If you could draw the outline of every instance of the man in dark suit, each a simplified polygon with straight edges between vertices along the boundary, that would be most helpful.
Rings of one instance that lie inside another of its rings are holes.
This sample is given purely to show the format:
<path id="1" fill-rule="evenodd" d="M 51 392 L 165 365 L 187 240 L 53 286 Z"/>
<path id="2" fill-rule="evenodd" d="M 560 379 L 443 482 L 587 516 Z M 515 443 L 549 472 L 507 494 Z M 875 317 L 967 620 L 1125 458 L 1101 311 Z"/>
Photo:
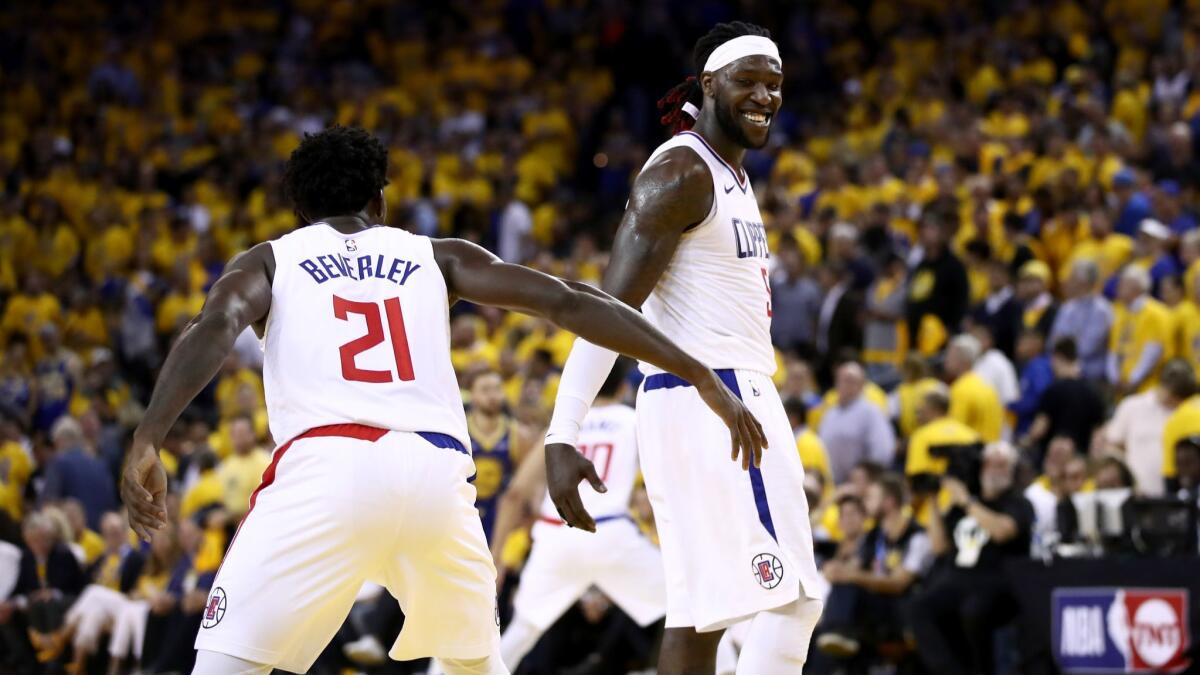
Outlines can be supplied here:
<path id="1" fill-rule="evenodd" d="M 990 260 L 987 264 L 989 279 L 989 295 L 972 309 L 971 320 L 989 329 L 995 345 L 1010 361 L 1014 360 L 1016 340 L 1021 322 L 1021 305 L 1015 296 L 1009 265 L 997 260 Z"/>
<path id="2" fill-rule="evenodd" d="M 822 378 L 827 382 L 831 380 L 834 360 L 838 352 L 847 349 L 858 351 L 862 344 L 862 324 L 861 319 L 862 301 L 861 292 L 854 289 L 854 275 L 850 269 L 841 265 L 831 264 L 821 268 L 820 279 L 824 293 L 817 318 L 816 341 L 817 350 L 822 360 Z"/>
<path id="3" fill-rule="evenodd" d="M 39 661 L 45 661 L 64 646 L 55 642 L 67 609 L 86 584 L 86 577 L 76 558 L 61 540 L 52 519 L 43 513 L 34 513 L 26 518 L 22 528 L 24 542 L 17 583 L 10 598 L 0 603 L 0 640 L 18 672 L 33 672 Z"/>

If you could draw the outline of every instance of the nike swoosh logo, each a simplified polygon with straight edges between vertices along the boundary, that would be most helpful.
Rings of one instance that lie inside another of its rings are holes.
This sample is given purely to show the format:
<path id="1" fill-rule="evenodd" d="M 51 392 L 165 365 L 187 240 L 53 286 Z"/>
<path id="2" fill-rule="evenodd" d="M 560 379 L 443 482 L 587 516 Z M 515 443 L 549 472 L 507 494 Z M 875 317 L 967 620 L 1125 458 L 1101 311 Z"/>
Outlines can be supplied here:
<path id="1" fill-rule="evenodd" d="M 724 189 L 726 194 L 730 194 L 735 187 L 736 186 L 731 185 L 730 186 L 726 186 Z"/>

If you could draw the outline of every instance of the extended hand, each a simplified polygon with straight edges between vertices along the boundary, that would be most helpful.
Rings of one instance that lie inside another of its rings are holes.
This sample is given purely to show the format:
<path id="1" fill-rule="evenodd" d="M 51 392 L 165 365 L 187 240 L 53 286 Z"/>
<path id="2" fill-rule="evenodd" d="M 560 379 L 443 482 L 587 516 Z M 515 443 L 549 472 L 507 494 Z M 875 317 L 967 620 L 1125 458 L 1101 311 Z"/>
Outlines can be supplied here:
<path id="1" fill-rule="evenodd" d="M 128 455 L 122 475 L 120 491 L 122 500 L 128 509 L 131 527 L 142 540 L 149 541 L 153 532 L 165 526 L 167 517 L 166 505 L 167 483 L 167 475 L 153 443 L 141 442 L 135 438 Z"/>
<path id="2" fill-rule="evenodd" d="M 593 464 L 572 446 L 560 443 L 552 443 L 545 446 L 545 453 L 547 486 L 552 500 L 560 516 L 569 526 L 595 533 L 596 523 L 583 506 L 579 493 L 579 483 L 585 478 L 597 492 L 606 492 L 607 488 L 600 479 Z"/>
<path id="3" fill-rule="evenodd" d="M 752 460 L 755 467 L 760 466 L 762 451 L 768 444 L 761 425 L 738 397 L 734 395 L 715 373 L 708 371 L 710 376 L 695 384 L 697 390 L 704 401 L 722 420 L 730 430 L 732 445 L 731 459 L 737 461 L 740 455 L 743 470 L 748 470 Z"/>

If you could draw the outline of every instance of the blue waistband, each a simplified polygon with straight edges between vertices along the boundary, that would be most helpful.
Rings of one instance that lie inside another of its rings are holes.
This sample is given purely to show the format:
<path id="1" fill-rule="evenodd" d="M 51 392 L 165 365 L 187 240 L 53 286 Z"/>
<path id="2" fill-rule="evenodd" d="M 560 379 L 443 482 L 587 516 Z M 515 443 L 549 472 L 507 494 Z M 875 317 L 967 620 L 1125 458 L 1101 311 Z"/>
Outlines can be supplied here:
<path id="1" fill-rule="evenodd" d="M 667 389 L 679 387 L 693 387 L 692 383 L 672 373 L 661 373 L 646 377 L 644 381 L 644 390 L 649 391 L 660 389 Z M 736 372 L 732 369 L 718 369 L 714 371 L 723 382 L 732 390 L 737 391 Z"/>
<path id="2" fill-rule="evenodd" d="M 415 432 L 421 437 L 436 447 L 451 449 L 464 454 L 470 457 L 470 452 L 466 449 L 460 441 L 454 437 L 447 434 L 436 432 Z"/>

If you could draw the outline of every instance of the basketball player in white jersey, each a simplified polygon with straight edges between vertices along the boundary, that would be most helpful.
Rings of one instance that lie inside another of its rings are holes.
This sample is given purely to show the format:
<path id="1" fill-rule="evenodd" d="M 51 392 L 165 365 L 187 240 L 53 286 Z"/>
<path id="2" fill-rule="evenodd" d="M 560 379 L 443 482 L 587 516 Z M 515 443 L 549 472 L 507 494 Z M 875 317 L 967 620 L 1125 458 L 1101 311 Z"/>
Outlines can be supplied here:
<path id="1" fill-rule="evenodd" d="M 755 196 L 741 163 L 746 150 L 766 145 L 772 119 L 781 105 L 782 62 L 765 28 L 737 22 L 719 25 L 698 41 L 693 54 L 698 76 L 673 90 L 660 104 L 671 108 L 663 119 L 679 132 L 654 152 L 635 181 L 601 288 L 643 311 L 649 321 L 710 368 L 745 401 L 765 428 L 770 449 L 742 471 L 722 457 L 728 438 L 720 419 L 707 411 L 691 382 L 643 363 L 647 376 L 637 398 L 637 425 L 641 464 L 660 536 L 667 583 L 667 629 L 658 667 L 662 675 L 713 673 L 716 649 L 724 627 L 751 618 L 750 635 L 739 658 L 738 672 L 749 675 L 799 673 L 821 606 L 801 466 L 788 420 L 771 378 L 776 367 L 769 333 L 771 316 L 767 242 Z M 611 351 L 577 339 L 562 376 L 545 449 L 549 490 L 562 511 L 590 522 L 581 512 L 577 484 L 592 467 L 575 449 L 580 422 L 616 356 Z M 684 112 L 696 117 L 694 125 L 682 123 Z"/>
<path id="2" fill-rule="evenodd" d="M 235 257 L 210 291 L 201 313 L 186 326 L 164 364 L 144 418 L 134 434 L 122 480 L 122 495 L 137 533 L 145 538 L 165 523 L 167 478 L 157 453 L 164 436 L 191 399 L 212 379 L 244 328 L 254 324 L 264 339 L 264 379 L 271 432 L 280 443 L 214 581 L 197 640 L 196 674 L 306 672 L 344 620 L 361 585 L 370 579 L 386 586 L 404 610 L 407 620 L 389 655 L 401 660 L 433 655 L 452 675 L 507 673 L 498 654 L 494 567 L 475 508 L 465 415 L 450 358 L 448 310 L 458 298 L 547 317 L 571 331 L 703 383 L 705 397 L 735 429 L 740 452 L 763 445 L 755 419 L 702 364 L 683 353 L 631 309 L 600 292 L 503 262 L 482 248 L 460 240 L 433 240 L 384 226 L 387 147 L 361 129 L 335 127 L 305 139 L 289 160 L 283 182 L 305 227 Z M 602 489 L 598 475 L 588 479 Z"/>
<path id="3" fill-rule="evenodd" d="M 544 457 L 540 446 L 522 464 L 501 501 L 492 548 L 494 559 L 499 560 L 503 539 L 531 512 L 538 514 L 531 533 L 533 545 L 514 599 L 514 617 L 501 638 L 501 652 L 506 666 L 514 670 L 547 629 L 594 585 L 643 628 L 665 615 L 665 591 L 660 551 L 642 534 L 630 516 L 630 502 L 638 472 L 635 410 L 622 403 L 627 366 L 620 360 L 606 380 L 579 431 L 579 451 L 592 462 L 608 490 L 603 493 L 584 487 L 580 498 L 586 510 L 595 516 L 596 534 L 589 534 L 564 526 L 546 489 Z"/>

